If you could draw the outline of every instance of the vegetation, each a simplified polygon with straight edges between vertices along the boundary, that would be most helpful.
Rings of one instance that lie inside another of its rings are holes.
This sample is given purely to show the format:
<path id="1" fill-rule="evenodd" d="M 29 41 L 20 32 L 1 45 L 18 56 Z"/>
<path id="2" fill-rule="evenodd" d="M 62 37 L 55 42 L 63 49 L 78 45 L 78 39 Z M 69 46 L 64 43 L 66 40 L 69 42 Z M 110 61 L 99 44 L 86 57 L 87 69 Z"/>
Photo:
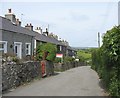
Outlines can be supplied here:
<path id="1" fill-rule="evenodd" d="M 65 56 L 64 58 L 63 56 L 63 62 L 72 62 L 76 59 L 74 58 L 69 56 Z M 55 63 L 57 63 L 61 62 L 61 58 L 57 58 L 56 56 L 55 61 Z"/>
<path id="2" fill-rule="evenodd" d="M 57 50 L 56 45 L 54 45 L 50 43 L 44 43 L 46 44 L 39 45 L 37 48 L 37 60 L 42 60 L 44 53 L 45 52 L 49 52 L 47 57 L 46 60 L 53 61 L 55 60 Z"/>
<path id="3" fill-rule="evenodd" d="M 97 49 L 92 52 L 92 68 L 96 70 L 97 71 L 99 75 L 103 80 L 106 85 L 106 87 L 110 93 L 111 96 L 120 96 L 120 75 L 119 77 L 120 73 L 120 26 L 116 26 L 110 30 L 106 32 L 105 36 L 103 38 L 103 46 L 102 44 L 101 48 Z"/>
<path id="4" fill-rule="evenodd" d="M 54 63 L 60 63 L 61 62 L 61 58 L 57 58 L 56 56 Z"/>
<path id="5" fill-rule="evenodd" d="M 64 56 L 64 62 L 71 62 L 75 60 L 73 57 L 66 56 L 65 58 Z"/>
<path id="6" fill-rule="evenodd" d="M 89 49 L 85 49 L 83 50 L 79 50 L 77 53 L 77 55 L 80 60 L 81 61 L 90 63 L 91 59 L 91 50 Z"/>
<path id="7" fill-rule="evenodd" d="M 11 63 L 9 62 L 15 62 L 17 64 L 21 63 L 23 60 L 19 58 L 14 54 L 7 53 L 3 53 L 2 56 L 2 64 L 3 64 L 7 62 Z"/>

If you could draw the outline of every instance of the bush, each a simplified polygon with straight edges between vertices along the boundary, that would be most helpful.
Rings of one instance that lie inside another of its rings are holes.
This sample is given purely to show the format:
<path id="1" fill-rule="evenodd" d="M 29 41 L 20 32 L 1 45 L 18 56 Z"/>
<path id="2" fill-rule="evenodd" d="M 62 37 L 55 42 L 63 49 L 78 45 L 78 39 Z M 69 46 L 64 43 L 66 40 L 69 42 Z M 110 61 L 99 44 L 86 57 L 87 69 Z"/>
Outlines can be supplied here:
<path id="1" fill-rule="evenodd" d="M 107 32 L 103 38 L 103 46 L 102 44 L 101 48 L 97 49 L 92 52 L 92 68 L 96 70 L 101 78 L 103 79 L 109 92 L 110 92 L 111 96 L 120 96 L 120 75 L 119 77 L 120 73 L 120 26 L 115 26 L 115 27 L 108 31 Z"/>
<path id="2" fill-rule="evenodd" d="M 67 56 L 65 57 L 64 58 L 64 62 L 71 62 L 75 60 L 74 58 Z"/>
<path id="3" fill-rule="evenodd" d="M 91 54 L 90 50 L 86 49 L 87 50 L 79 50 L 77 53 L 77 55 L 80 60 L 80 61 L 85 62 L 89 62 L 91 59 Z"/>
<path id="4" fill-rule="evenodd" d="M 43 57 L 45 52 L 49 52 L 47 57 L 46 60 L 53 61 L 55 60 L 57 50 L 56 45 L 54 45 L 50 43 L 47 43 L 40 45 L 37 47 L 37 52 L 36 50 L 37 54 L 37 57 L 36 55 L 37 59 L 37 60 L 41 60 Z"/>
<path id="5" fill-rule="evenodd" d="M 2 64 L 6 62 L 10 62 L 8 63 L 13 62 L 14 62 L 18 64 L 23 61 L 21 60 L 23 59 L 18 58 L 15 54 L 5 53 L 6 54 L 2 54 Z"/>
<path id="6" fill-rule="evenodd" d="M 20 63 L 20 59 L 16 57 L 14 57 L 13 56 L 12 61 L 18 63 L 16 64 Z"/>
<path id="7" fill-rule="evenodd" d="M 120 87 L 119 89 L 120 85 L 120 81 L 118 79 L 118 72 L 117 71 L 119 70 L 114 67 L 111 71 L 111 77 L 110 81 L 109 90 L 111 94 L 111 95 L 115 96 L 119 96 L 120 92 Z"/>
<path id="8" fill-rule="evenodd" d="M 58 58 L 56 57 L 54 62 L 57 63 L 61 62 L 61 58 Z"/>

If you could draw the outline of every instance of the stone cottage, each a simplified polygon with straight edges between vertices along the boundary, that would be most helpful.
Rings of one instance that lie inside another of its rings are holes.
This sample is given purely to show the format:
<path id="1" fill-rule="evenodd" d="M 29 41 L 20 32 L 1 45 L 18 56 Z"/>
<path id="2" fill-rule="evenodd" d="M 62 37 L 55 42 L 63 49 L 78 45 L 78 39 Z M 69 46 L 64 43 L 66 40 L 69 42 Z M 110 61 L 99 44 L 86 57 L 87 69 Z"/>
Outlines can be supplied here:
<path id="1" fill-rule="evenodd" d="M 8 9 L 8 13 L 4 15 L 6 16 L 4 17 L 2 17 L 0 16 L 0 48 L 0 52 L 4 53 L 5 54 L 15 55 L 21 59 L 23 59 L 27 57 L 28 56 L 32 56 L 35 52 L 36 48 L 39 44 L 46 43 L 48 42 L 56 45 L 57 47 L 57 51 L 58 53 L 62 53 L 65 56 L 76 56 L 76 50 L 72 49 L 69 45 L 68 42 L 61 41 L 54 37 L 48 36 L 50 35 L 46 27 L 46 31 L 44 33 L 40 27 L 37 27 L 37 29 L 33 30 L 33 25 L 31 23 L 26 25 L 27 26 L 23 27 L 21 25 L 21 21 L 18 20 L 20 19 L 16 19 L 16 15 L 13 14 L 11 10 L 12 9 Z"/>
<path id="2" fill-rule="evenodd" d="M 1 24 L 0 22 L 0 52 L 9 54 L 11 55 L 15 55 L 21 59 L 29 55 L 32 55 L 33 54 L 34 40 L 34 36 L 35 36 L 33 32 L 25 28 L 21 27 L 21 23 L 18 18 L 17 20 L 16 17 L 11 11 L 11 9 L 9 9 L 7 14 L 5 14 L 5 17 L 1 17 L 0 15 Z"/>

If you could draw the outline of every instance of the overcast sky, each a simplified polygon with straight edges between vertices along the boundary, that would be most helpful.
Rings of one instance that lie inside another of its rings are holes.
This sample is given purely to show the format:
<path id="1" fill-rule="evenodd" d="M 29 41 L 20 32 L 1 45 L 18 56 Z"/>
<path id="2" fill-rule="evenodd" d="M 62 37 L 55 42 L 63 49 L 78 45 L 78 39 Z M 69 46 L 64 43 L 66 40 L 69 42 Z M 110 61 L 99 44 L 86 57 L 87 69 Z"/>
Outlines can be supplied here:
<path id="1" fill-rule="evenodd" d="M 6 2 L 1 5 L 2 11 L 0 11 L 0 15 L 3 16 L 7 13 L 7 9 L 11 8 L 13 13 L 17 16 L 15 17 L 22 19 L 22 26 L 24 26 L 28 23 L 32 23 L 35 29 L 38 26 L 42 27 L 44 31 L 48 25 L 49 23 L 49 31 L 54 33 L 55 34 L 56 34 L 63 39 L 68 41 L 69 42 L 71 46 L 78 47 L 96 47 L 97 45 L 97 34 L 99 31 L 101 35 L 114 26 L 118 24 L 118 3 L 116 2 L 44 2 L 25 2 L 27 3 L 21 2 L 13 2 L 6 3 Z"/>

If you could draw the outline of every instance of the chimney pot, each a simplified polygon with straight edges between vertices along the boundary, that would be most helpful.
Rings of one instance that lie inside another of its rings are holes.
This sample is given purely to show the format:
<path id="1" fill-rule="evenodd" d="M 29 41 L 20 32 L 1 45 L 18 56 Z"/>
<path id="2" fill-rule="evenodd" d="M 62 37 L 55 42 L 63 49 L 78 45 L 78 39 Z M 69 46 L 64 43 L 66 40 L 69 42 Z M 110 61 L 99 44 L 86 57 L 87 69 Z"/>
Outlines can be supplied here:
<path id="1" fill-rule="evenodd" d="M 16 21 L 19 21 L 19 19 L 16 19 Z"/>
<path id="2" fill-rule="evenodd" d="M 46 32 L 48 32 L 48 29 L 46 27 Z"/>
<path id="3" fill-rule="evenodd" d="M 16 19 L 16 25 L 21 26 L 21 21 L 20 23 L 19 19 Z"/>
<path id="4" fill-rule="evenodd" d="M 11 9 L 8 9 L 8 13 L 11 13 Z"/>
<path id="5" fill-rule="evenodd" d="M 25 26 L 26 28 L 32 31 L 33 31 L 33 27 L 31 23 L 29 24 L 31 25 L 28 24 Z"/>

